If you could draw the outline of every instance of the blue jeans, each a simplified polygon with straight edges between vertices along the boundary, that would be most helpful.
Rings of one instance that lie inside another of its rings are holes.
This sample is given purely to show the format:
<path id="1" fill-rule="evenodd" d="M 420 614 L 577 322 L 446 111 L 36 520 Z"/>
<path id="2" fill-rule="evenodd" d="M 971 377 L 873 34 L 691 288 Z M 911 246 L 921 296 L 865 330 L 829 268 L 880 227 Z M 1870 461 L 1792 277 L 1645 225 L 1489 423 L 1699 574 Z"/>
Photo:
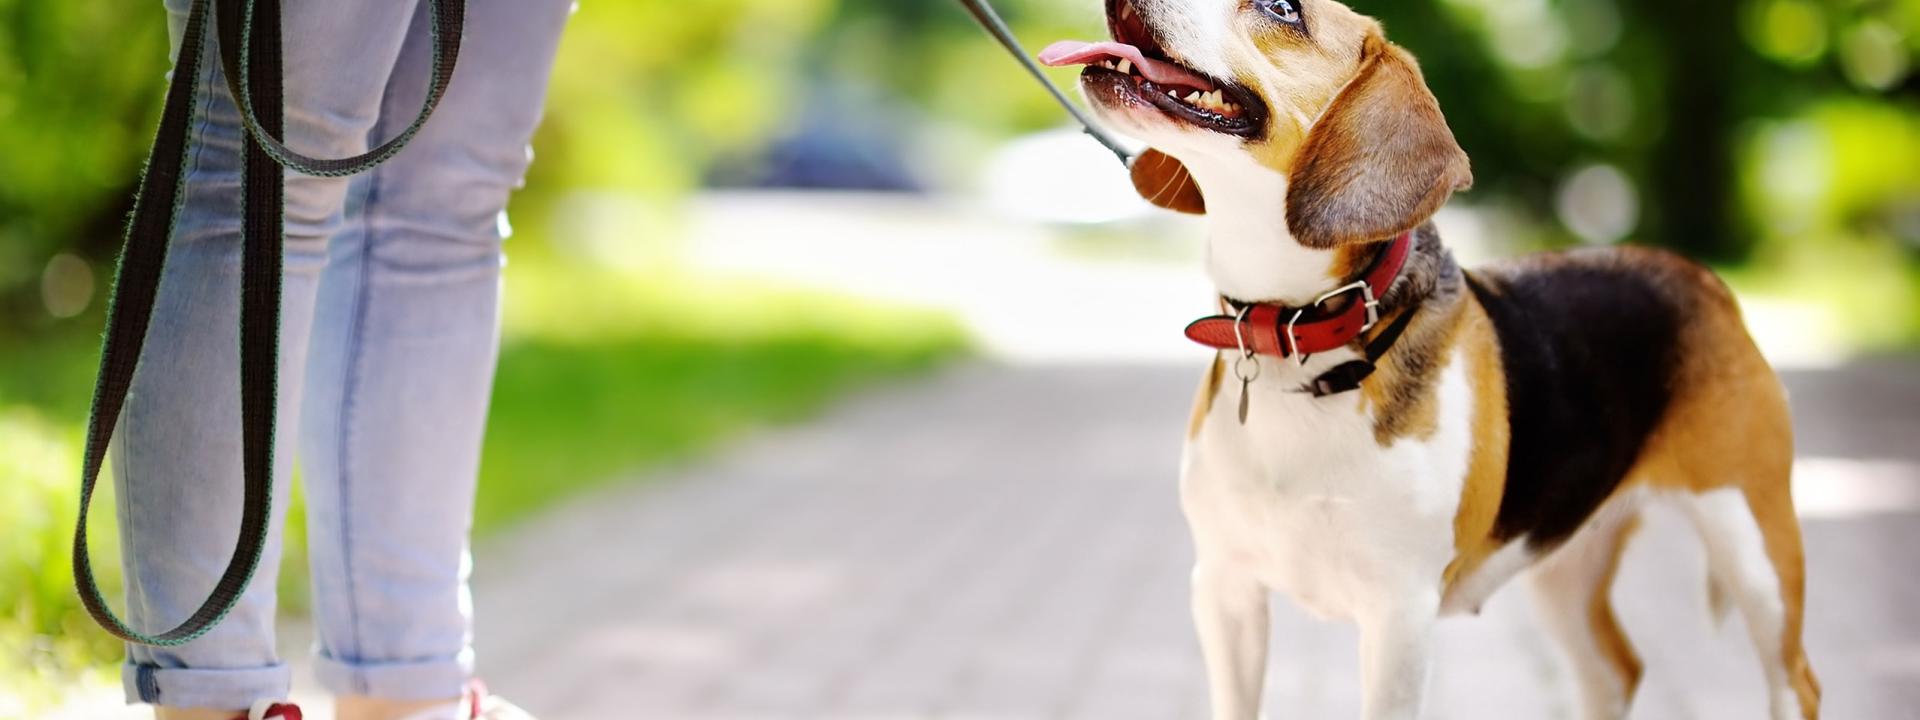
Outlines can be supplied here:
<path id="1" fill-rule="evenodd" d="M 274 651 L 275 577 L 295 438 L 308 500 L 317 673 L 328 691 L 401 700 L 459 696 L 473 667 L 467 541 L 488 396 L 498 349 L 498 300 L 506 199 L 523 178 L 556 47 L 573 0 L 470 0 L 464 47 L 444 101 L 411 146 L 371 173 L 347 180 L 288 175 L 275 519 L 263 566 L 235 611 L 207 636 L 175 649 L 130 646 L 123 676 L 129 701 L 184 707 L 238 708 L 286 696 L 291 679 Z M 216 582 L 236 539 L 241 499 L 237 339 L 241 125 L 216 61 L 208 56 L 198 86 L 186 201 L 163 277 L 153 323 L 113 451 L 130 621 L 150 632 L 182 621 Z M 401 131 L 422 105 L 431 53 L 424 0 L 290 0 L 284 8 L 287 136 L 294 149 L 318 156 L 350 156 Z M 189 2 L 167 0 L 176 48 Z"/>

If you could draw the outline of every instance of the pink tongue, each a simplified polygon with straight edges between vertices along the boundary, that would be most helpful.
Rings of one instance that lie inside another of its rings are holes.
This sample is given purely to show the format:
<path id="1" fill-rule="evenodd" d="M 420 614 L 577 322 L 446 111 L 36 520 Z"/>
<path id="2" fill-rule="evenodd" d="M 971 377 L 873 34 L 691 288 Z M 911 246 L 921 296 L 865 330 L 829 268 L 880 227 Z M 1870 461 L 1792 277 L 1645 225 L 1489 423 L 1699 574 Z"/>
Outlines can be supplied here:
<path id="1" fill-rule="evenodd" d="M 1113 58 L 1129 60 L 1140 69 L 1140 73 L 1156 84 L 1188 87 L 1209 91 L 1213 89 L 1213 83 L 1203 77 L 1174 64 L 1146 58 L 1139 48 L 1128 44 L 1110 41 L 1091 43 L 1080 41 L 1065 40 L 1054 43 L 1040 52 L 1037 58 L 1044 64 L 1055 67 L 1094 64 Z"/>

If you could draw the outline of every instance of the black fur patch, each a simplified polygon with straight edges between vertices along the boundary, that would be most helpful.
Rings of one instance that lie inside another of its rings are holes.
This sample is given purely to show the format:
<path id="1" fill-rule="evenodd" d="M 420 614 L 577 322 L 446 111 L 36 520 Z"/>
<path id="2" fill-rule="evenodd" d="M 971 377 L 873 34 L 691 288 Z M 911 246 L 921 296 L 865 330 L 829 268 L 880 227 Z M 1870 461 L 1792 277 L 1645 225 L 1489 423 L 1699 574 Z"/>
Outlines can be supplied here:
<path id="1" fill-rule="evenodd" d="M 1653 271 L 1609 250 L 1537 257 L 1525 263 L 1469 274 L 1468 283 L 1491 319 L 1498 336 L 1507 383 L 1511 441 L 1505 491 L 1493 531 L 1503 542 L 1525 535 L 1534 549 L 1552 548 L 1568 538 L 1618 487 L 1665 411 L 1677 365 L 1681 306 Z"/>

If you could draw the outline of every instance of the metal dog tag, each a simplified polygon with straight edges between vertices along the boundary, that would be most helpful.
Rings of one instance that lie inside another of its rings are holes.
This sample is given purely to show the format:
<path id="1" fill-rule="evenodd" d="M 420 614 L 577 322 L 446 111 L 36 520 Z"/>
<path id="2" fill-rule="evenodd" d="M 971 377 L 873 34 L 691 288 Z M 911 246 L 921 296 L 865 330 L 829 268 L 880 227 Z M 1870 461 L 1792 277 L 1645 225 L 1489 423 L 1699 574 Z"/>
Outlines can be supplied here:
<path id="1" fill-rule="evenodd" d="M 1241 425 L 1246 425 L 1250 409 L 1250 384 L 1260 376 L 1261 366 L 1253 353 L 1244 353 L 1234 363 L 1233 370 L 1236 377 L 1241 380 L 1242 385 L 1238 407 L 1238 419 Z M 1251 361 L 1251 371 L 1245 369 Z"/>

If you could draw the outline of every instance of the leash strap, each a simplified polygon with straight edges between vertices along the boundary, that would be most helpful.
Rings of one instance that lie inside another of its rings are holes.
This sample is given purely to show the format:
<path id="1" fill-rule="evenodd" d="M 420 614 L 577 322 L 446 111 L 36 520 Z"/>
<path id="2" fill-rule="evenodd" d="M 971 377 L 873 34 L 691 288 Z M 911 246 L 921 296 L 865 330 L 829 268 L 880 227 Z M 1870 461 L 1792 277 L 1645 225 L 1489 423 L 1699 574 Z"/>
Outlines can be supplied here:
<path id="1" fill-rule="evenodd" d="M 368 170 L 391 157 L 409 142 L 437 105 L 453 72 L 463 28 L 465 0 L 425 0 L 430 3 L 434 68 L 428 98 L 415 121 L 397 137 L 363 155 L 341 159 L 316 159 L 295 153 L 280 142 L 284 131 L 281 0 L 194 0 L 166 97 L 160 125 L 140 183 L 116 275 L 87 437 L 72 560 L 76 589 L 90 616 L 109 633 L 131 643 L 166 647 L 183 645 L 201 636 L 225 618 L 242 596 L 261 560 L 270 522 L 283 251 L 284 167 L 312 175 L 338 177 Z M 90 501 L 141 356 L 173 230 L 185 197 L 184 175 L 191 146 L 194 91 L 207 51 L 209 12 L 216 14 L 220 59 L 248 135 L 243 148 L 243 267 L 239 326 L 241 365 L 243 508 L 237 545 L 219 581 L 199 608 L 175 628 L 143 635 L 111 612 L 93 574 L 86 537 Z"/>
<path id="2" fill-rule="evenodd" d="M 986 0 L 959 0 L 986 32 L 1001 44 L 1053 97 L 1083 128 L 1084 132 L 1096 140 L 1119 159 L 1124 166 L 1131 167 L 1135 155 L 1126 149 L 1111 135 L 1098 127 L 1086 113 L 1070 101 L 1064 93 L 1048 79 L 1041 69 L 1019 43 L 1009 28 Z"/>

